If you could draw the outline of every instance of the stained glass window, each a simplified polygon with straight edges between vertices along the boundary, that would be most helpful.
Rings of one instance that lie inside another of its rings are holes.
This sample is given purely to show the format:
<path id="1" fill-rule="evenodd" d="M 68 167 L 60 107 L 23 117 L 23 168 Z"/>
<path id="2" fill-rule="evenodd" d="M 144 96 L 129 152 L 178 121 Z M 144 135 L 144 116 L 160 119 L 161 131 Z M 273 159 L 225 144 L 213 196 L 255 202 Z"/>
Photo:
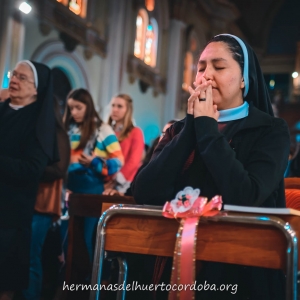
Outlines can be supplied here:
<path id="1" fill-rule="evenodd" d="M 69 9 L 77 15 L 80 15 L 82 11 L 82 0 L 71 0 L 69 3 Z"/>
<path id="2" fill-rule="evenodd" d="M 56 1 L 62 3 L 62 4 L 67 6 L 68 5 L 68 1 L 70 0 L 58 0 Z"/>
<path id="3" fill-rule="evenodd" d="M 197 71 L 197 62 L 199 54 L 199 45 L 196 39 L 193 34 L 192 34 L 189 39 L 189 43 L 188 48 L 185 54 L 183 79 L 182 88 L 183 90 L 188 91 L 189 86 L 193 87 L 193 82 L 195 78 Z"/>
<path id="4" fill-rule="evenodd" d="M 155 19 L 151 18 L 150 22 L 149 19 L 148 14 L 145 9 L 140 9 L 136 21 L 136 35 L 134 47 L 134 55 L 144 61 L 148 65 L 155 67 L 156 63 L 157 49 L 158 26 Z"/>
<path id="5" fill-rule="evenodd" d="M 136 20 L 136 35 L 134 47 L 134 55 L 139 58 L 142 59 L 143 59 L 144 55 L 144 49 L 145 33 L 145 23 L 146 23 L 140 11 L 139 13 Z"/>
<path id="6" fill-rule="evenodd" d="M 155 7 L 155 0 L 145 0 L 145 5 L 148 11 L 153 11 Z"/>
<path id="7" fill-rule="evenodd" d="M 152 65 L 151 61 L 152 57 L 151 52 L 152 54 L 153 42 L 154 36 L 153 27 L 150 23 L 147 27 L 146 35 L 145 52 L 144 62 L 149 65 Z"/>
<path id="8" fill-rule="evenodd" d="M 69 7 L 70 11 L 71 11 L 75 14 L 83 18 L 87 17 L 86 16 L 87 0 L 57 0 L 57 2 L 59 2 Z"/>
<path id="9" fill-rule="evenodd" d="M 191 86 L 192 86 L 193 74 L 193 55 L 189 50 L 187 53 L 186 51 L 184 62 L 184 75 L 182 87 L 184 90 L 188 91 L 188 87 Z"/>

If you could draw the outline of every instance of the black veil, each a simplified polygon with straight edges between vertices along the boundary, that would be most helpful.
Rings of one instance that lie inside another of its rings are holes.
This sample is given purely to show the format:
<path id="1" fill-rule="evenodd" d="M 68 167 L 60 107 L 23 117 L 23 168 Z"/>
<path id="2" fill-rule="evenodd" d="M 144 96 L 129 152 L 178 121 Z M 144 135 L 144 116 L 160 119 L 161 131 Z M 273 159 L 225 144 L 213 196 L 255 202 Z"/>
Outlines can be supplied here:
<path id="1" fill-rule="evenodd" d="M 267 113 L 272 116 L 274 116 L 269 93 L 265 82 L 263 74 L 261 69 L 256 55 L 254 51 L 251 46 L 238 37 L 230 34 L 219 34 L 229 36 L 235 39 L 239 44 L 242 49 L 244 57 L 244 70 L 243 74 L 245 83 L 245 87 L 246 93 L 244 94 L 244 98 L 248 103 L 252 102 L 255 107 L 262 111 Z"/>

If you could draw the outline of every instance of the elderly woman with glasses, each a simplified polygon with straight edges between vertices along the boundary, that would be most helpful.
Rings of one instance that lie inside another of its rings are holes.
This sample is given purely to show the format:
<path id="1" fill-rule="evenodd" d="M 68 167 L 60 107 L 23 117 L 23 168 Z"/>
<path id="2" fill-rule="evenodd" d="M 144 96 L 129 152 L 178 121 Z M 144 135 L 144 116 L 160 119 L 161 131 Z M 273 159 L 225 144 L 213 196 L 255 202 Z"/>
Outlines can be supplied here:
<path id="1" fill-rule="evenodd" d="M 39 180 L 46 166 L 59 160 L 56 138 L 55 121 L 53 105 L 53 97 L 51 73 L 49 68 L 45 65 L 29 61 L 21 61 L 16 66 L 12 74 L 9 86 L 9 99 L 0 104 L 0 234 L 0 299 L 11 299 L 15 291 L 21 290 L 27 287 L 29 271 L 29 259 L 32 216 Z"/>

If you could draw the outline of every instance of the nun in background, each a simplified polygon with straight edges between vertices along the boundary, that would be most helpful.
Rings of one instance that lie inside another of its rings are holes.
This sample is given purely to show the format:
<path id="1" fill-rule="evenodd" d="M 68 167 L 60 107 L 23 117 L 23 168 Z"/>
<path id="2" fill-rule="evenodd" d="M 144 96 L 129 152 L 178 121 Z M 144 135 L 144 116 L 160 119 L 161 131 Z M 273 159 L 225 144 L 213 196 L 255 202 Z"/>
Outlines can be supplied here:
<path id="1" fill-rule="evenodd" d="M 290 143 L 288 127 L 285 121 L 274 117 L 269 96 L 262 72 L 255 54 L 251 47 L 237 37 L 229 34 L 222 34 L 214 37 L 207 45 L 200 56 L 194 88 L 189 87 L 190 95 L 188 101 L 186 118 L 170 127 L 156 148 L 150 162 L 136 177 L 132 185 L 133 194 L 137 203 L 157 205 L 163 205 L 166 201 L 174 199 L 177 192 L 188 186 L 201 189 L 201 195 L 210 199 L 216 195 L 222 195 L 224 204 L 265 207 L 285 207 L 285 202 L 283 176 L 288 162 Z M 237 289 L 219 292 L 213 291 L 202 291 L 195 294 L 202 299 L 219 299 L 284 300 L 284 277 L 281 272 L 267 269 L 208 262 L 203 262 L 203 267 L 198 278 L 198 283 L 204 284 L 205 280 L 209 284 L 230 284 Z"/>
<path id="2" fill-rule="evenodd" d="M 56 136 L 51 72 L 49 68 L 42 64 L 29 61 L 20 61 L 12 72 L 9 88 L 9 99 L 0 104 L 0 226 L 0 299 L 11 299 L 15 291 L 21 290 L 27 287 L 29 271 L 29 261 L 31 226 L 33 211 L 39 180 L 46 166 L 59 160 Z"/>

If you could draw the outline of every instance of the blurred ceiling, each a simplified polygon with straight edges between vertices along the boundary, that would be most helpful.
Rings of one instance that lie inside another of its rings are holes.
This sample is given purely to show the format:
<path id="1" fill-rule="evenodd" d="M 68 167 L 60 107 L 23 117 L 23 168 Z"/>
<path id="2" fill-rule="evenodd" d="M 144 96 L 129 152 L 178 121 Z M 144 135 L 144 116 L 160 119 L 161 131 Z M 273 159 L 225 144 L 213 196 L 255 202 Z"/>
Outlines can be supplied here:
<path id="1" fill-rule="evenodd" d="M 242 15 L 235 22 L 253 47 L 261 49 L 264 53 L 273 54 L 296 54 L 296 42 L 300 40 L 300 0 L 230 0 L 238 9 Z"/>

